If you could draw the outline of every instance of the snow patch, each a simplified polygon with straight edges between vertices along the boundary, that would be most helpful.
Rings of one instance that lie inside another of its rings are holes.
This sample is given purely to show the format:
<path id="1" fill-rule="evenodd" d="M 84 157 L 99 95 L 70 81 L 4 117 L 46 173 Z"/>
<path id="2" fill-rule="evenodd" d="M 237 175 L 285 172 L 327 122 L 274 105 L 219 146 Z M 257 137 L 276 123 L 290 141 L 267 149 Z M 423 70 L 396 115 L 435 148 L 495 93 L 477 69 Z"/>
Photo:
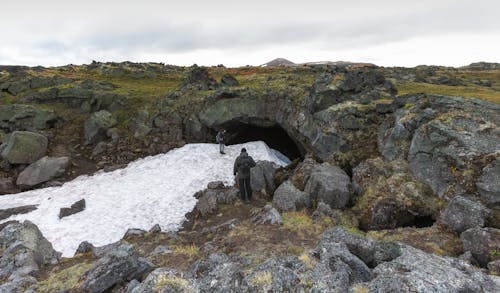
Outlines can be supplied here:
<path id="1" fill-rule="evenodd" d="M 24 221 L 29 220 L 36 224 L 45 236 L 53 245 L 56 250 L 62 252 L 65 257 L 73 256 L 79 244 L 85 240 L 97 246 L 101 246 L 120 240 L 129 228 L 149 229 L 159 223 L 163 231 L 176 231 L 185 219 L 185 215 L 195 207 L 196 200 L 192 195 L 205 188 L 210 181 L 222 181 L 227 185 L 233 185 L 234 177 L 232 173 L 234 160 L 239 155 L 241 148 L 245 147 L 250 155 L 256 160 L 268 160 L 283 166 L 287 164 L 287 158 L 280 157 L 264 143 L 259 141 L 225 147 L 226 155 L 220 155 L 218 144 L 189 144 L 164 154 L 143 158 L 130 163 L 126 168 L 106 173 L 99 172 L 91 176 L 81 176 L 59 187 L 44 188 L 16 194 L 0 196 L 0 209 L 37 204 L 39 209 L 29 213 L 13 216 L 0 222 L 12 220 Z M 60 208 L 66 207 L 83 198 L 86 202 L 86 210 L 59 220 Z"/>

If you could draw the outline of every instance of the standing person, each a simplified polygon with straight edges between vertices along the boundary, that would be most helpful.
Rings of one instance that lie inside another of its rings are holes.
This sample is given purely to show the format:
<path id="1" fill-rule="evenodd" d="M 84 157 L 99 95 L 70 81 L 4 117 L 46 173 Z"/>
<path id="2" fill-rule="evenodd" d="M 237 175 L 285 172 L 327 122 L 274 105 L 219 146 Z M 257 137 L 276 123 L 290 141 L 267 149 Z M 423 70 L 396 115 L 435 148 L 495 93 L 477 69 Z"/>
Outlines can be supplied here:
<path id="1" fill-rule="evenodd" d="M 242 201 L 249 202 L 252 198 L 252 190 L 250 182 L 250 169 L 256 165 L 254 159 L 250 156 L 248 154 L 245 148 L 243 148 L 240 155 L 236 159 L 234 164 L 233 173 L 238 179 L 240 191 L 240 196 Z"/>
<path id="2" fill-rule="evenodd" d="M 224 149 L 225 146 L 224 141 L 224 136 L 226 132 L 223 128 L 222 130 L 219 131 L 216 136 L 216 142 L 219 143 L 220 154 L 225 154 Z"/>

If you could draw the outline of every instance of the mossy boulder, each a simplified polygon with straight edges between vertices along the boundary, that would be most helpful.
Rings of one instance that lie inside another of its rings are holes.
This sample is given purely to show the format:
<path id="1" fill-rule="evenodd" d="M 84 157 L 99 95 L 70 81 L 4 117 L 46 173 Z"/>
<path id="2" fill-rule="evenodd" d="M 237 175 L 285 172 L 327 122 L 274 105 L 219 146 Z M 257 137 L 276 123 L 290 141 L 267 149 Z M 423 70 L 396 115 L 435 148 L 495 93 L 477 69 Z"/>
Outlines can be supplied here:
<path id="1" fill-rule="evenodd" d="M 19 105 L 0 105 L 0 127 L 11 131 L 20 130 L 18 131 L 27 130 L 33 131 L 36 130 L 41 130 L 49 128 L 57 121 L 58 115 L 52 110 L 41 109 L 33 106 L 25 105 Z"/>
<path id="2" fill-rule="evenodd" d="M 389 162 L 384 162 L 382 158 L 378 158 L 366 160 L 353 170 L 353 180 L 357 186 L 361 188 L 361 196 L 358 197 L 354 209 L 359 215 L 361 227 L 368 230 L 390 229 L 410 225 L 418 225 L 418 219 L 427 218 L 435 219 L 442 207 L 443 201 L 433 194 L 432 190 L 426 185 L 422 183 L 412 175 L 406 162 L 401 160 Z"/>
<path id="3" fill-rule="evenodd" d="M 91 144 L 96 143 L 103 140 L 107 137 L 107 130 L 111 128 L 117 124 L 116 120 L 111 113 L 105 110 L 101 110 L 92 114 L 86 121 L 84 125 L 85 138 L 87 142 Z"/>
<path id="4" fill-rule="evenodd" d="M 25 131 L 15 131 L 10 134 L 0 148 L 1 150 L 1 156 L 11 164 L 30 164 L 36 161 L 45 155 L 47 151 L 48 139 L 44 136 L 37 133 Z"/>

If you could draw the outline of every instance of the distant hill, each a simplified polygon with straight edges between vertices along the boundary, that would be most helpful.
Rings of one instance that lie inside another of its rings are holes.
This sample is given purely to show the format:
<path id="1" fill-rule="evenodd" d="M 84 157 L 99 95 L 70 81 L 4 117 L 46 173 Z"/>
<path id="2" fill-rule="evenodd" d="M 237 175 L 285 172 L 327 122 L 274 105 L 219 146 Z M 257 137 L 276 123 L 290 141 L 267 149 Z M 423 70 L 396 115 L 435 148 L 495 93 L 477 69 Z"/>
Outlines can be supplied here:
<path id="1" fill-rule="evenodd" d="M 471 63 L 470 65 L 461 67 L 462 69 L 471 70 L 496 70 L 500 69 L 500 63 L 484 62 L 479 62 L 475 63 Z"/>
<path id="2" fill-rule="evenodd" d="M 296 65 L 296 64 L 286 59 L 282 58 L 277 58 L 271 61 L 261 65 L 262 67 L 275 66 L 291 66 Z"/>

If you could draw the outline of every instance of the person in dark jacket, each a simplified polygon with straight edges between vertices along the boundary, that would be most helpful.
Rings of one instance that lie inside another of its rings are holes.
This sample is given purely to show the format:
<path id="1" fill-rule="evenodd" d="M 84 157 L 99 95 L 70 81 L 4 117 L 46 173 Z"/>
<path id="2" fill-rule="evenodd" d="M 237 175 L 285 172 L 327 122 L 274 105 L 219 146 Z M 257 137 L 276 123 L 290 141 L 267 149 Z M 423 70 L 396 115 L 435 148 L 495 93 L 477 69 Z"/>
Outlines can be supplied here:
<path id="1" fill-rule="evenodd" d="M 250 169 L 256 166 L 254 159 L 250 156 L 248 154 L 245 148 L 243 148 L 240 155 L 236 159 L 234 164 L 233 173 L 235 176 L 237 175 L 240 191 L 240 196 L 242 201 L 249 202 L 252 198 L 252 190 L 250 182 L 251 178 L 250 177 Z"/>
<path id="2" fill-rule="evenodd" d="M 224 150 L 225 144 L 224 140 L 224 136 L 226 132 L 223 128 L 222 130 L 219 131 L 216 136 L 216 142 L 219 143 L 220 154 L 225 154 Z"/>

